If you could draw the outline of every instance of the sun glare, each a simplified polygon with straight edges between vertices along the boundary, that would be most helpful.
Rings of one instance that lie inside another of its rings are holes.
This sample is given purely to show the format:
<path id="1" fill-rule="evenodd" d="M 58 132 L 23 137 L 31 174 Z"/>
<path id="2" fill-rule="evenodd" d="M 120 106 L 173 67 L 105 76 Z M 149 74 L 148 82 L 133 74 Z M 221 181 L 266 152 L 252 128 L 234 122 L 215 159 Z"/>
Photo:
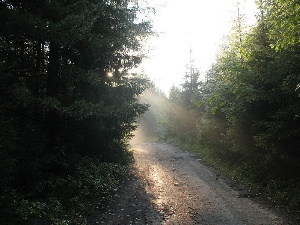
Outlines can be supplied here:
<path id="1" fill-rule="evenodd" d="M 229 32 L 232 25 L 232 21 L 236 18 L 237 12 L 237 0 L 186 0 L 184 3 L 179 0 L 152 0 L 150 4 L 158 5 L 156 16 L 153 21 L 154 28 L 160 35 L 151 39 L 148 44 L 152 46 L 153 51 L 151 51 L 149 58 L 144 61 L 143 66 L 143 70 L 166 94 L 173 84 L 177 85 L 181 84 L 186 70 L 186 65 L 190 62 L 190 55 L 194 61 L 195 66 L 203 73 L 207 70 L 213 62 L 220 46 L 223 42 L 225 37 Z M 254 0 L 239 0 L 244 14 L 253 21 L 255 7 Z M 192 56 L 190 53 L 190 47 L 192 51 Z"/>
<path id="2" fill-rule="evenodd" d="M 109 77 L 113 77 L 113 73 L 111 72 L 107 72 L 107 76 Z"/>

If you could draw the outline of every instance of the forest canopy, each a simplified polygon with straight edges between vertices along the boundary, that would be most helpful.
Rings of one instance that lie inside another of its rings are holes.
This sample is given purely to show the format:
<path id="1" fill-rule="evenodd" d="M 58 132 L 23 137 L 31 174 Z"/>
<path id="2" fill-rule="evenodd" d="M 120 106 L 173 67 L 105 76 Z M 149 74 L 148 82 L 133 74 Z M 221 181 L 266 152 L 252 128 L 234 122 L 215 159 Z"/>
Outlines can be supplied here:
<path id="1" fill-rule="evenodd" d="M 112 190 L 118 187 L 118 182 L 125 173 L 127 162 L 131 158 L 125 147 L 140 115 L 147 109 L 147 105 L 139 103 L 138 97 L 149 85 L 148 80 L 128 73 L 130 69 L 141 63 L 143 56 L 141 49 L 142 41 L 151 34 L 151 23 L 145 18 L 141 20 L 137 15 L 146 10 L 139 6 L 139 1 L 121 0 L 0 0 L 0 74 L 0 194 L 1 224 L 27 224 L 36 221 L 44 221 L 54 224 L 85 224 L 89 205 L 87 200 L 97 196 L 105 196 Z"/>
<path id="2" fill-rule="evenodd" d="M 166 113 L 159 123 L 164 125 L 163 129 L 158 129 L 158 132 L 164 131 L 163 136 L 160 132 L 160 137 L 188 149 L 192 149 L 220 169 L 229 172 L 232 176 L 257 185 L 279 203 L 287 205 L 291 208 L 300 208 L 300 198 L 299 194 L 300 180 L 299 173 L 300 153 L 300 51 L 299 32 L 300 28 L 299 1 L 269 0 L 257 0 L 258 11 L 256 24 L 249 28 L 244 22 L 244 16 L 239 8 L 237 8 L 238 13 L 228 38 L 221 48 L 215 62 L 205 74 L 201 74 L 191 60 L 187 68 L 183 84 L 179 87 L 171 87 L 168 104 L 165 100 L 161 109 Z"/>

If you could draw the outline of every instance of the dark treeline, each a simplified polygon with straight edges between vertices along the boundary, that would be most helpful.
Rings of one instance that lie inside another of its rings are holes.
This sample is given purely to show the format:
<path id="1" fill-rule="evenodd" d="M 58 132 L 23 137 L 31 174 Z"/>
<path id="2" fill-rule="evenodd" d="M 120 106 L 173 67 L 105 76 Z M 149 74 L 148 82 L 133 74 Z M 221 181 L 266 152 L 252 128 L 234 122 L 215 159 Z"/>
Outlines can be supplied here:
<path id="1" fill-rule="evenodd" d="M 148 80 L 134 76 L 129 76 L 126 72 L 140 63 L 142 58 L 140 53 L 141 41 L 151 33 L 150 23 L 138 17 L 143 9 L 139 7 L 138 1 L 121 0 L 0 0 L 0 161 L 0 224 L 43 224 L 43 220 L 48 224 L 86 224 L 89 211 L 95 195 L 100 200 L 118 187 L 121 178 L 125 175 L 127 163 L 130 159 L 130 155 L 126 149 L 128 137 L 135 128 L 135 122 L 148 106 L 138 103 L 138 97 L 148 86 Z"/>
<path id="2" fill-rule="evenodd" d="M 277 202 L 287 205 L 291 208 L 300 208 L 300 197 L 299 193 L 300 185 L 300 100 L 299 96 L 300 72 L 300 43 L 299 32 L 300 28 L 299 5 L 298 1 L 262 0 L 257 2 L 259 10 L 257 17 L 257 23 L 249 29 L 243 24 L 243 14 L 239 13 L 227 42 L 221 49 L 216 61 L 206 75 L 205 81 L 199 79 L 200 75 L 197 69 L 190 65 L 185 76 L 185 81 L 181 88 L 175 87 L 171 89 L 169 98 L 171 102 L 166 109 L 166 116 L 163 120 L 165 127 L 164 137 L 168 140 L 193 149 L 222 169 L 230 172 L 233 177 L 240 177 L 258 185 Z"/>

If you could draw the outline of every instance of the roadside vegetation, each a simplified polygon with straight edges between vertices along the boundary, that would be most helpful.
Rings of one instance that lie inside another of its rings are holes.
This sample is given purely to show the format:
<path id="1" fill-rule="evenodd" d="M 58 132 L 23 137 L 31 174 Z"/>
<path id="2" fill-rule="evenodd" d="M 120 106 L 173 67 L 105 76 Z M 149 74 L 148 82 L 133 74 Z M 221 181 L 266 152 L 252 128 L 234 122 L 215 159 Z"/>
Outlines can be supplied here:
<path id="1" fill-rule="evenodd" d="M 300 31 L 299 5 L 297 1 L 269 0 L 257 1 L 260 10 L 257 16 L 257 24 L 250 28 L 243 25 L 243 15 L 239 14 L 230 36 L 220 51 L 217 59 L 203 79 L 198 69 L 190 61 L 182 87 L 173 87 L 168 98 L 153 88 L 146 92 L 151 86 L 149 79 L 127 72 L 140 64 L 143 57 L 142 41 L 152 34 L 151 25 L 146 17 L 148 8 L 142 8 L 138 1 L 125 0 L 67 0 L 36 1 L 28 0 L 0 0 L 0 209 L 1 213 L 0 224 L 55 224 L 59 225 L 78 224 L 88 224 L 91 208 L 106 202 L 114 191 L 118 189 L 127 175 L 132 156 L 128 149 L 128 142 L 141 115 L 146 112 L 150 104 L 150 109 L 142 119 L 143 141 L 155 140 L 172 142 L 197 153 L 213 165 L 235 177 L 256 185 L 274 201 L 291 209 L 299 210 L 300 206 L 300 98 Z M 142 93 L 145 104 L 138 99 Z"/>
<path id="2" fill-rule="evenodd" d="M 242 13 L 236 18 L 235 23 L 226 43 L 222 47 L 216 61 L 205 75 L 200 73 L 191 60 L 188 66 L 182 87 L 172 87 L 168 99 L 155 91 L 154 96 L 160 96 L 160 108 L 157 112 L 159 119 L 157 131 L 157 137 L 195 152 L 218 169 L 225 171 L 233 177 L 250 183 L 277 204 L 285 207 L 290 210 L 300 210 L 300 204 L 300 93 L 300 41 L 298 33 L 300 28 L 299 5 L 296 1 L 277 1 L 262 0 L 257 2 L 259 9 L 256 25 L 249 28 L 244 26 Z M 151 109 L 155 113 L 156 106 Z"/>
<path id="3" fill-rule="evenodd" d="M 50 1 L 14 0 L 0 0 L 0 7 L 0 118 L 0 224 L 55 224 L 59 225 L 76 224 L 88 224 L 91 208 L 104 203 L 120 185 L 128 173 L 128 167 L 132 158 L 128 150 L 128 141 L 140 115 L 146 111 L 149 106 L 139 103 L 138 96 L 150 86 L 148 80 L 133 74 L 128 74 L 129 70 L 139 65 L 144 55 L 141 49 L 143 40 L 151 34 L 151 25 L 146 17 L 140 18 L 141 13 L 146 14 L 145 9 L 139 6 L 138 1 L 122 0 L 97 1 L 89 0 L 54 0 Z"/>

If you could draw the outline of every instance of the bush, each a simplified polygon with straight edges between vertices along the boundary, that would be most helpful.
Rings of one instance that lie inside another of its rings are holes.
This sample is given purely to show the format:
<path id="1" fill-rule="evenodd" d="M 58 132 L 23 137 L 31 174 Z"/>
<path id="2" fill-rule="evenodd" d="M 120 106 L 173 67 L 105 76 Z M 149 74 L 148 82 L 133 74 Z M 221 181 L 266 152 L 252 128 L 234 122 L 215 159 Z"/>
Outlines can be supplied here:
<path id="1" fill-rule="evenodd" d="M 105 203 L 108 199 L 119 187 L 128 173 L 128 166 L 114 163 L 96 162 L 89 158 L 84 158 L 72 175 L 64 177 L 54 177 L 40 184 L 40 193 L 44 193 L 41 197 L 33 193 L 26 195 L 17 194 L 15 191 L 1 195 L 1 207 L 6 218 L 0 218 L 0 223 L 9 225 L 16 224 L 53 224 L 58 225 L 81 224 L 87 224 L 87 218 L 94 203 L 101 204 Z"/>

